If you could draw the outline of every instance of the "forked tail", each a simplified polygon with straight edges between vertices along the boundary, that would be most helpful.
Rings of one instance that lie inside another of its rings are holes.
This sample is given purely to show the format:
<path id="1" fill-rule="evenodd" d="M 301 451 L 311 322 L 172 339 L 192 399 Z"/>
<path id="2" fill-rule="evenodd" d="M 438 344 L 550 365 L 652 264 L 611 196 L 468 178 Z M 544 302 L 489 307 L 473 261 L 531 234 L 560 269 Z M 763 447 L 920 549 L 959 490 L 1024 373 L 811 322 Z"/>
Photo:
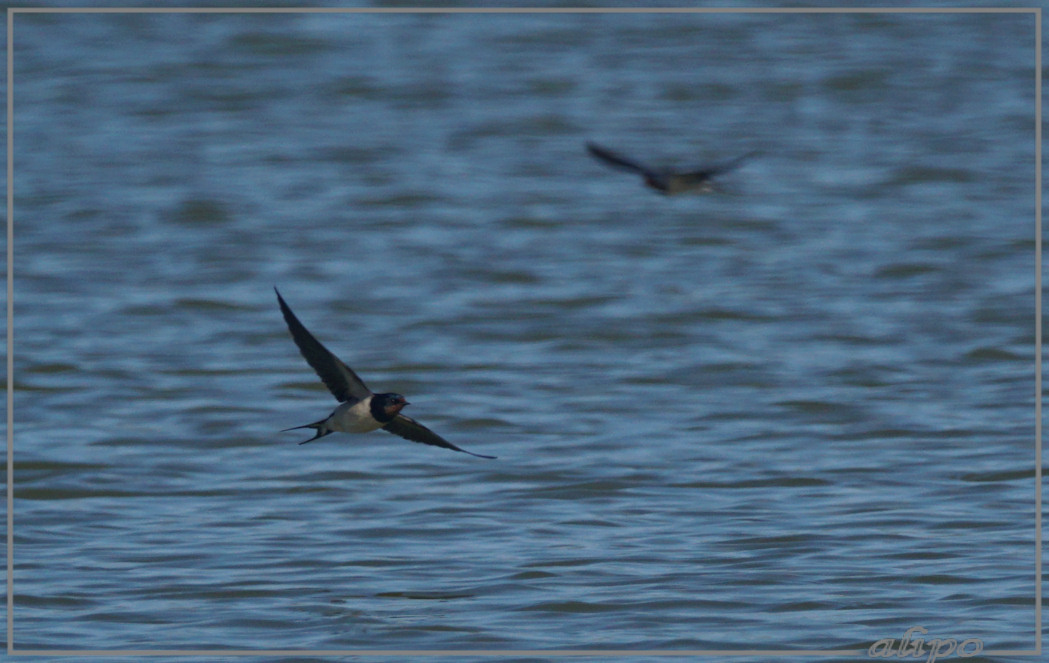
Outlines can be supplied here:
<path id="1" fill-rule="evenodd" d="M 329 430 L 324 427 L 326 419 L 308 424 L 285 429 L 281 432 L 284 432 L 306 428 L 311 428 L 317 431 L 314 437 L 299 443 L 299 445 L 305 444 L 327 435 L 335 431 Z"/>

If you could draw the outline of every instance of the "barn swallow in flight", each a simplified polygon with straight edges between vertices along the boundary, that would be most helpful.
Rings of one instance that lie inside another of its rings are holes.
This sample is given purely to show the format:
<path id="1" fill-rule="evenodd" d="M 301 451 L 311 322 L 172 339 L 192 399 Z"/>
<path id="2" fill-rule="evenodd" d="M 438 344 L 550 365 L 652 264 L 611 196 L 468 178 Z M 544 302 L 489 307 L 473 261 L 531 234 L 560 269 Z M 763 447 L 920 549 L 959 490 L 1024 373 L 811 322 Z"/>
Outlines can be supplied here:
<path id="1" fill-rule="evenodd" d="M 729 162 L 689 171 L 679 171 L 651 168 L 610 151 L 593 143 L 587 142 L 586 146 L 589 153 L 594 157 L 612 167 L 640 174 L 644 179 L 646 185 L 666 195 L 674 195 L 691 192 L 698 193 L 709 193 L 715 191 L 712 179 L 739 166 L 745 160 L 756 153 L 750 152 Z"/>
<path id="2" fill-rule="evenodd" d="M 314 437 L 299 444 L 311 442 L 334 432 L 357 433 L 369 432 L 380 428 L 411 441 L 440 447 L 488 459 L 496 457 L 472 453 L 455 446 L 413 419 L 400 413 L 408 403 L 402 395 L 395 393 L 372 393 L 354 371 L 323 346 L 300 322 L 277 291 L 279 305 L 294 341 L 305 359 L 340 403 L 329 416 L 316 422 L 287 429 L 311 428 L 316 430 Z"/>

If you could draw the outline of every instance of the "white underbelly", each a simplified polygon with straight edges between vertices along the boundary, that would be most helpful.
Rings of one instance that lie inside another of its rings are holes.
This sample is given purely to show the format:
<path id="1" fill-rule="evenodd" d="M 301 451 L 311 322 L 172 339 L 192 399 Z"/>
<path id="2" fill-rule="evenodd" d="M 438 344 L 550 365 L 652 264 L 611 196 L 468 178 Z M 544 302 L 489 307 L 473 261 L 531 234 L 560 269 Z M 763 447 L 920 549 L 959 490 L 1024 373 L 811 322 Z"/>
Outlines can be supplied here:
<path id="1" fill-rule="evenodd" d="M 354 404 L 344 403 L 338 406 L 327 423 L 332 430 L 349 433 L 361 433 L 373 431 L 381 428 L 383 424 L 372 417 L 370 411 L 370 405 L 371 397 Z"/>

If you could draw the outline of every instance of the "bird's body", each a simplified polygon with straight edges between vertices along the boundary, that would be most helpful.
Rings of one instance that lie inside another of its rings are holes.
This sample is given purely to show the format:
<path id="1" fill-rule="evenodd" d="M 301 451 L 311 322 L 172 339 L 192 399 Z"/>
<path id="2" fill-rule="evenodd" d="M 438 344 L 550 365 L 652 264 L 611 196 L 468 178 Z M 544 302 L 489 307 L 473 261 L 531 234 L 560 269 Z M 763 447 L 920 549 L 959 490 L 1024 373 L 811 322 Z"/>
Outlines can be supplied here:
<path id="1" fill-rule="evenodd" d="M 354 402 L 343 402 L 326 418 L 317 422 L 284 430 L 294 430 L 304 428 L 313 428 L 317 430 L 315 437 L 299 444 L 305 443 L 334 432 L 355 433 L 364 433 L 380 429 L 384 424 L 371 411 L 371 407 L 374 397 L 369 396 L 367 399 Z"/>
<path id="2" fill-rule="evenodd" d="M 355 403 L 342 403 L 333 412 L 328 419 L 330 428 L 335 431 L 349 433 L 363 433 L 377 430 L 387 423 L 376 418 L 370 408 L 376 396 L 372 396 Z"/>
<path id="3" fill-rule="evenodd" d="M 595 158 L 612 167 L 641 175 L 647 186 L 665 195 L 676 195 L 686 193 L 709 193 L 716 190 L 713 181 L 715 177 L 739 166 L 746 159 L 754 154 L 748 153 L 729 162 L 685 171 L 680 171 L 650 167 L 625 157 L 593 143 L 586 143 L 587 150 Z"/>
<path id="4" fill-rule="evenodd" d="M 413 419 L 401 414 L 401 410 L 409 404 L 402 395 L 394 393 L 373 394 L 355 372 L 322 345 L 300 322 L 277 291 L 278 302 L 293 339 L 303 356 L 340 403 L 328 417 L 312 423 L 287 429 L 311 428 L 316 431 L 314 437 L 299 444 L 305 444 L 335 432 L 352 433 L 364 433 L 382 429 L 411 441 L 432 445 L 484 458 L 495 458 L 466 451 L 449 442 Z"/>

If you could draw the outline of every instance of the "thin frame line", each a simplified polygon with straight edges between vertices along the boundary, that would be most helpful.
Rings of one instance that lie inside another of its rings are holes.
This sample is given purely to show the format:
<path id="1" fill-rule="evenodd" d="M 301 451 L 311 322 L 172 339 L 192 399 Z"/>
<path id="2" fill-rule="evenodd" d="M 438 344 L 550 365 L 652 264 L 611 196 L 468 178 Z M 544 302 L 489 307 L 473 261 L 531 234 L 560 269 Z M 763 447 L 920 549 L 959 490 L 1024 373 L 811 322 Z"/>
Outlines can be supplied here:
<path id="1" fill-rule="evenodd" d="M 323 656 L 393 656 L 422 655 L 461 656 L 591 656 L 614 655 L 655 656 L 811 656 L 867 656 L 868 649 L 842 650 L 606 650 L 593 649 L 473 650 L 316 650 L 300 649 L 266 650 L 89 650 L 34 649 L 15 651 L 14 655 L 27 656 L 251 656 L 291 656 L 309 654 Z M 1032 656 L 1040 654 L 1040 650 L 981 650 L 980 656 Z"/>
<path id="2" fill-rule="evenodd" d="M 195 649 L 28 649 L 16 651 L 14 647 L 14 296 L 14 57 L 14 14 L 1034 14 L 1035 29 L 1035 241 L 1035 317 L 1034 372 L 1035 394 L 1035 487 L 1034 494 L 1035 516 L 1035 649 L 982 649 L 982 656 L 1038 656 L 1042 654 L 1042 7 L 751 7 L 747 8 L 707 7 L 359 7 L 7 7 L 7 477 L 7 655 L 20 656 L 291 656 L 308 654 L 318 656 L 662 656 L 863 656 L 866 649 L 547 649 Z"/>
<path id="3" fill-rule="evenodd" d="M 1035 334 L 1036 338 L 1035 353 L 1035 430 L 1036 438 L 1035 461 L 1035 599 L 1036 647 L 1038 654 L 1042 653 L 1042 467 L 1042 257 L 1042 102 L 1041 94 L 1042 82 L 1042 68 L 1041 7 L 1035 13 L 1035 137 L 1036 145 L 1035 176 L 1036 182 L 1035 199 L 1036 232 L 1035 253 Z"/>
<path id="4" fill-rule="evenodd" d="M 14 208 L 13 169 L 14 154 L 13 145 L 13 77 L 14 65 L 13 42 L 13 11 L 8 8 L 7 37 L 7 79 L 6 83 L 7 105 L 7 181 L 6 191 L 7 235 L 7 259 L 6 310 L 7 316 L 6 359 L 7 363 L 6 392 L 7 494 L 7 512 L 6 516 L 7 532 L 7 652 L 13 653 L 14 625 L 13 611 L 14 607 L 13 576 L 14 532 L 13 507 L 14 484 L 13 427 L 14 408 L 13 353 L 13 212 Z"/>
<path id="5" fill-rule="evenodd" d="M 725 7 L 705 8 L 554 8 L 442 8 L 420 7 L 372 8 L 282 7 L 252 8 L 204 8 L 184 7 L 162 8 L 120 8 L 108 7 L 98 8 L 80 7 L 70 8 L 40 7 L 36 8 L 10 8 L 8 12 L 25 13 L 263 13 L 279 13 L 414 14 L 463 14 L 472 13 L 495 14 L 501 13 L 556 14 L 675 14 L 682 13 L 801 14 L 915 13 L 962 13 L 969 14 L 992 13 L 1031 13 L 1041 8 L 989 7 L 959 8 L 894 8 L 890 7 L 872 8 L 729 8 Z"/>
<path id="6" fill-rule="evenodd" d="M 99 656 L 257 656 L 291 656 L 308 654 L 326 656 L 395 656 L 418 655 L 467 656 L 591 656 L 614 655 L 677 656 L 717 655 L 722 656 L 800 655 L 811 656 L 821 656 L 866 655 L 866 649 L 846 650 L 626 650 L 604 649 L 552 649 L 492 650 L 477 649 L 439 650 L 312 650 L 306 649 L 260 650 L 95 650 L 84 652 L 77 650 L 34 650 L 18 650 L 15 655 L 50 656 L 84 655 Z M 985 650 L 984 655 L 994 653 Z"/>

